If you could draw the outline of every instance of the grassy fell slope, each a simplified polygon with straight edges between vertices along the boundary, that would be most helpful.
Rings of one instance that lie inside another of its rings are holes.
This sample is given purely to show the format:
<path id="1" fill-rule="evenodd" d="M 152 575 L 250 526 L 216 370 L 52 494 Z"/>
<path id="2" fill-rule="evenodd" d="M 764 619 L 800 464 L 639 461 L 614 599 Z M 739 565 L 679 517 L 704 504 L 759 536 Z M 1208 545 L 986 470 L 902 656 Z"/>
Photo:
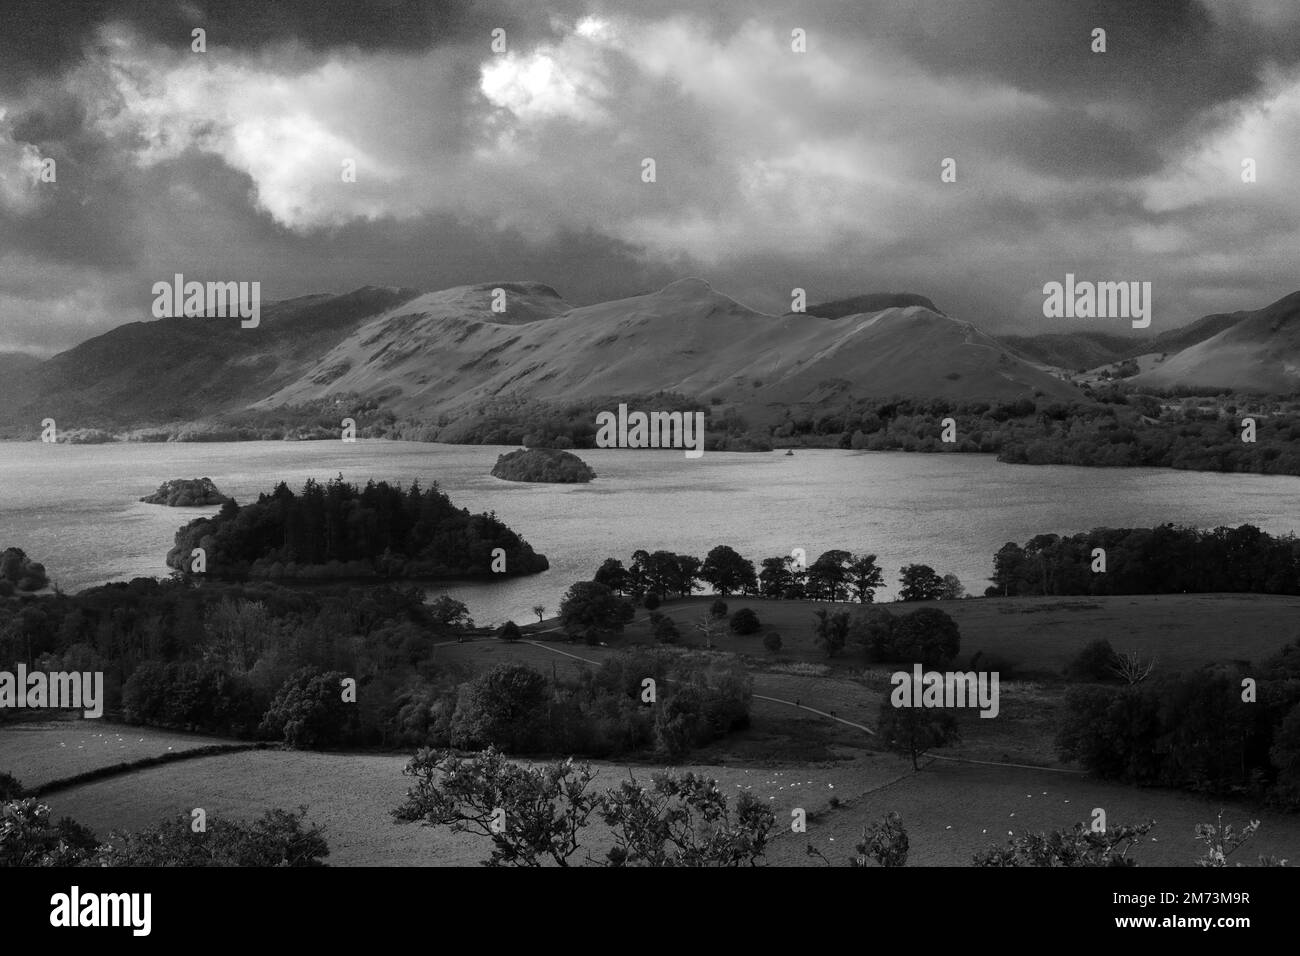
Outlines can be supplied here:
<path id="1" fill-rule="evenodd" d="M 257 397 L 301 376 L 324 350 L 355 326 L 359 319 L 379 313 L 417 294 L 411 290 L 368 287 L 341 296 L 310 296 L 269 304 L 262 309 L 258 327 L 244 329 L 239 318 L 173 318 L 125 324 L 57 355 L 33 369 L 0 396 L 7 408 L 4 423 L 37 422 L 48 414 L 66 428 L 74 423 L 120 425 L 206 416 L 246 406 Z"/>
<path id="2" fill-rule="evenodd" d="M 540 282 L 487 283 L 430 293 L 369 287 L 341 296 L 310 296 L 265 306 L 258 328 L 242 329 L 238 319 L 172 319 L 129 323 L 56 356 L 0 389 L 8 425 L 33 424 L 51 415 L 63 426 L 115 427 L 204 419 L 249 408 L 265 411 L 350 394 L 377 401 L 400 417 L 427 422 L 457 418 L 496 396 L 563 402 L 672 391 L 696 400 L 730 404 L 754 422 L 779 418 L 788 407 L 827 408 L 853 396 L 1007 400 L 1041 394 L 1066 401 L 1080 397 L 1074 387 L 1022 360 L 975 327 L 919 304 L 894 305 L 872 313 L 840 314 L 854 303 L 910 302 L 918 296 L 868 296 L 831 304 L 835 319 L 806 314 L 770 315 L 749 308 L 690 277 L 651 293 L 575 308 Z M 498 287 L 506 292 L 504 313 L 492 310 Z"/>
<path id="3" fill-rule="evenodd" d="M 826 320 L 804 315 L 773 316 L 751 310 L 698 279 L 683 279 L 653 293 L 559 312 L 561 300 L 535 291 L 510 295 L 510 314 L 519 309 L 536 320 L 507 326 L 489 319 L 487 287 L 455 289 L 420 297 L 366 324 L 337 345 L 305 375 L 259 402 L 263 408 L 321 398 L 332 391 L 374 392 L 386 388 L 390 407 L 400 414 L 423 417 L 463 410 L 495 395 L 513 393 L 547 401 L 670 390 L 702 399 L 717 397 L 751 411 L 774 405 L 814 402 L 827 398 L 828 382 L 847 381 L 856 394 L 1007 398 L 1031 395 L 1036 389 L 1067 400 L 1077 395 L 1073 388 L 1013 357 L 973 326 L 916 306 Z M 347 368 L 340 376 L 325 380 L 329 368 Z"/>
<path id="4" fill-rule="evenodd" d="M 1295 292 L 1255 312 L 1234 314 L 1236 320 L 1214 335 L 1170 357 L 1158 367 L 1135 378 L 1135 383 L 1156 386 L 1174 386 L 1223 387 L 1246 391 L 1287 394 L 1300 390 L 1300 292 Z"/>

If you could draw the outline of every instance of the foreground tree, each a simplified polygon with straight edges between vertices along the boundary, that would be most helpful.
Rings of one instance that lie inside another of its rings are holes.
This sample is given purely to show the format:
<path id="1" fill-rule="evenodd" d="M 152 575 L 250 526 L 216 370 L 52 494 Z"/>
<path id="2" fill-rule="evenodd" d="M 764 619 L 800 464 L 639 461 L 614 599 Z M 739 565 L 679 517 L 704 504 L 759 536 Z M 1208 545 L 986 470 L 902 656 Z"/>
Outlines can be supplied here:
<path id="1" fill-rule="evenodd" d="M 698 867 L 756 865 L 763 857 L 775 819 L 772 809 L 743 793 L 733 809 L 715 781 L 690 773 L 680 777 L 666 773 L 655 774 L 648 788 L 631 779 L 599 795 L 589 790 L 594 773 L 588 765 L 567 760 L 536 767 L 516 765 L 493 748 L 468 757 L 425 749 L 416 754 L 403 772 L 417 781 L 393 815 L 398 821 L 447 826 L 458 832 L 473 832 L 490 839 L 493 849 L 484 866 L 570 866 L 593 813 L 613 830 L 614 844 L 603 859 L 586 858 L 587 862 L 608 866 Z"/>
<path id="2" fill-rule="evenodd" d="M 931 750 L 955 741 L 960 737 L 957 722 L 951 710 L 943 708 L 912 706 L 895 707 L 887 695 L 881 705 L 877 728 L 878 739 L 890 750 L 910 756 L 914 770 L 919 770 L 919 758 Z"/>
<path id="3" fill-rule="evenodd" d="M 941 667 L 954 660 L 960 649 L 960 633 L 956 622 L 947 614 L 935 608 L 922 608 L 893 620 L 890 638 L 890 649 L 894 660 L 922 663 L 925 667 Z"/>
<path id="4" fill-rule="evenodd" d="M 795 570 L 795 560 L 790 555 L 762 559 L 761 570 L 758 577 L 760 595 L 770 599 L 784 599 L 803 596 L 802 573 Z"/>
<path id="5" fill-rule="evenodd" d="M 747 793 L 739 794 L 734 816 L 716 782 L 690 772 L 680 778 L 666 773 L 653 774 L 651 787 L 645 787 L 632 780 L 623 781 L 618 788 L 607 791 L 601 802 L 601 817 L 615 832 L 615 845 L 608 853 L 607 866 L 695 867 L 720 867 L 755 866 L 763 857 L 775 818 L 772 810 Z"/>
<path id="6" fill-rule="evenodd" d="M 536 768 L 516 765 L 494 747 L 470 757 L 422 748 L 403 769 L 403 774 L 416 779 L 403 804 L 392 812 L 397 821 L 448 826 L 455 831 L 476 833 L 491 839 L 493 849 L 484 866 L 541 866 L 546 860 L 565 867 L 579 847 L 579 835 L 598 806 L 599 796 L 587 791 L 594 774 L 589 765 L 576 765 L 571 759 Z"/>
<path id="7" fill-rule="evenodd" d="M 758 632 L 761 628 L 761 623 L 757 615 L 751 608 L 743 607 L 732 614 L 729 624 L 730 630 L 739 635 L 748 635 Z"/>
<path id="8" fill-rule="evenodd" d="M 690 596 L 697 588 L 697 581 L 702 564 L 699 558 L 661 550 L 650 554 L 640 551 L 633 553 L 633 566 L 630 572 L 633 582 L 643 582 L 644 589 L 664 595 L 675 594 L 682 597 Z"/>
<path id="9" fill-rule="evenodd" d="M 265 713 L 259 730 L 265 736 L 283 741 L 294 747 L 307 748 L 323 748 L 341 743 L 355 726 L 356 707 L 343 700 L 342 685 L 346 675 L 338 671 L 321 673 L 305 667 L 289 677 L 281 687 Z"/>
<path id="10" fill-rule="evenodd" d="M 1155 668 L 1157 661 L 1156 657 L 1145 658 L 1136 651 L 1128 651 L 1115 654 L 1114 659 L 1110 665 L 1111 674 L 1129 685 L 1136 685 L 1147 679 Z"/>
<path id="11" fill-rule="evenodd" d="M 625 624 L 634 616 L 634 608 L 630 602 L 614 594 L 607 586 L 594 582 L 576 582 L 569 589 L 561 603 L 559 614 L 562 627 L 572 640 L 581 639 L 590 644 L 595 644 L 604 639 L 621 633 Z"/>
<path id="12" fill-rule="evenodd" d="M 1234 830 L 1231 824 L 1223 824 L 1223 812 L 1220 811 L 1214 824 L 1198 824 L 1195 829 L 1196 837 L 1205 846 L 1205 854 L 1195 862 L 1201 867 L 1228 867 L 1227 858 L 1238 850 L 1253 837 L 1260 827 L 1260 820 L 1252 820 L 1239 831 Z M 1288 860 L 1271 856 L 1258 855 L 1259 865 L 1266 867 L 1285 867 Z M 1239 867 L 1245 865 L 1239 862 L 1235 865 Z"/>
<path id="13" fill-rule="evenodd" d="M 944 581 L 929 565 L 919 564 L 908 564 L 901 569 L 899 598 L 903 601 L 925 601 L 939 599 L 943 593 Z"/>
<path id="14" fill-rule="evenodd" d="M 757 590 L 757 580 L 753 563 L 728 546 L 719 544 L 709 552 L 699 570 L 699 578 L 713 587 L 715 591 L 725 597 L 737 593 L 752 593 Z"/>
<path id="15" fill-rule="evenodd" d="M 706 649 L 712 649 L 717 638 L 721 636 L 726 628 L 726 616 L 717 616 L 710 613 L 700 616 L 694 625 L 694 629 L 701 632 L 705 642 Z"/>
<path id="16" fill-rule="evenodd" d="M 992 578 L 993 586 L 988 590 L 994 595 L 1010 596 L 1020 593 L 1019 586 L 1023 577 L 1026 560 L 1024 550 L 1014 542 L 1008 542 L 999 549 L 994 558 L 994 574 Z"/>
<path id="17" fill-rule="evenodd" d="M 202 827 L 196 830 L 193 815 L 184 813 L 138 832 L 115 832 L 102 844 L 89 829 L 66 817 L 53 824 L 49 807 L 31 798 L 0 803 L 0 867 L 13 866 L 203 866 L 320 867 L 330 850 L 318 825 L 304 826 L 306 810 L 300 807 L 297 813 L 274 808 L 252 823 L 207 817 Z"/>
<path id="18" fill-rule="evenodd" d="M 938 600 L 958 600 L 965 597 L 965 589 L 963 585 L 956 575 L 949 573 L 942 576 L 940 588 L 938 596 Z"/>
<path id="19" fill-rule="evenodd" d="M 677 644 L 682 636 L 674 620 L 666 615 L 659 613 L 652 612 L 650 616 L 651 633 L 659 643 L 670 644 Z"/>
<path id="20" fill-rule="evenodd" d="M 834 657 L 844 648 L 850 628 L 850 617 L 847 611 L 843 611 L 830 614 L 824 609 L 813 612 L 817 620 L 815 630 L 817 643 L 826 651 L 827 657 Z"/>
<path id="21" fill-rule="evenodd" d="M 855 614 L 851 624 L 849 637 L 854 642 L 862 645 L 867 662 L 894 660 L 893 631 L 896 621 L 892 613 L 885 607 L 879 606 Z"/>
<path id="22" fill-rule="evenodd" d="M 835 549 L 823 553 L 808 568 L 806 574 L 806 588 L 808 596 L 816 599 L 837 602 L 847 599 L 850 583 L 850 563 L 852 556 L 848 551 Z"/>
<path id="23" fill-rule="evenodd" d="M 474 628 L 474 623 L 465 604 L 447 595 L 441 595 L 428 605 L 429 614 L 434 623 L 445 627 L 458 628 Z"/>
<path id="24" fill-rule="evenodd" d="M 850 861 L 852 867 L 865 867 L 869 857 L 882 867 L 900 867 L 906 864 L 909 848 L 909 839 L 900 814 L 895 811 L 890 811 L 884 816 L 864 829 L 863 839 L 855 846 L 858 856 Z"/>
<path id="25" fill-rule="evenodd" d="M 544 676 L 525 665 L 514 663 L 499 663 L 477 676 L 460 690 L 451 730 L 452 744 L 469 747 L 487 745 L 503 748 L 509 752 L 526 752 L 536 743 L 545 715 L 545 709 L 550 691 Z"/>
<path id="26" fill-rule="evenodd" d="M 90 831 L 66 817 L 56 823 L 51 820 L 49 807 L 34 798 L 10 800 L 0 804 L 0 867 L 37 866 L 75 866 L 86 860 L 93 854 L 98 842 Z"/>
<path id="27" fill-rule="evenodd" d="M 171 866 L 322 867 L 329 850 L 321 827 L 315 824 L 305 827 L 306 807 L 301 807 L 295 812 L 274 808 L 252 823 L 208 817 L 202 830 L 195 831 L 190 813 L 182 813 L 153 827 L 133 833 L 113 833 L 108 843 L 100 848 L 93 861 L 100 866 Z"/>
<path id="28" fill-rule="evenodd" d="M 1137 862 L 1128 857 L 1128 852 L 1141 841 L 1154 825 L 1152 821 L 1134 826 L 1126 825 L 1109 828 L 1104 832 L 1096 832 L 1084 823 L 1076 823 L 1072 830 L 1059 829 L 1049 834 L 1025 834 L 1008 841 L 1005 847 L 992 847 L 973 856 L 976 867 L 1135 867 Z"/>
<path id="29" fill-rule="evenodd" d="M 849 583 L 855 595 L 860 603 L 869 604 L 874 601 L 874 594 L 884 583 L 883 571 L 876 562 L 876 554 L 866 554 L 853 558 L 848 568 Z"/>
<path id="30" fill-rule="evenodd" d="M 605 586 L 615 593 L 622 595 L 629 590 L 631 583 L 631 577 L 620 560 L 611 557 L 606 559 L 595 574 L 592 580 Z"/>

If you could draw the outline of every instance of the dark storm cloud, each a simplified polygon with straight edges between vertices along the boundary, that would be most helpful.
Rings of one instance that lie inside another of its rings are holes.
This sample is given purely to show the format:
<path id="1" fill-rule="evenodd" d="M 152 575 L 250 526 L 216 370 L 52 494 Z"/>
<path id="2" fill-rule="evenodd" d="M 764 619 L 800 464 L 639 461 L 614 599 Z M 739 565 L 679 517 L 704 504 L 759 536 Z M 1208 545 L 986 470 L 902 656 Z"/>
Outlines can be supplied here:
<path id="1" fill-rule="evenodd" d="M 0 217 L 0 252 L 16 251 L 70 265 L 84 265 L 99 268 L 128 268 L 135 262 L 140 243 L 136 219 L 143 194 L 158 187 L 158 183 L 118 155 L 103 138 L 84 128 L 82 111 L 76 103 L 61 97 L 54 107 L 22 114 L 14 125 L 15 140 L 40 144 L 42 156 L 56 160 L 58 181 L 40 186 L 41 203 L 29 210 L 10 210 Z"/>
<path id="2" fill-rule="evenodd" d="M 175 273 L 261 280 L 268 299 L 375 284 L 427 288 L 512 279 L 546 281 L 575 305 L 630 294 L 694 273 L 754 308 L 784 313 L 795 285 L 814 301 L 872 291 L 914 291 L 990 329 L 1041 331 L 1041 283 L 1073 273 L 1140 275 L 1158 283 L 1162 320 L 1260 304 L 1293 285 L 1299 206 L 1287 182 L 1300 137 L 1300 82 L 1285 70 L 1300 59 L 1300 6 L 1251 0 L 1108 0 L 779 2 L 775 0 L 562 0 L 558 2 L 248 2 L 39 4 L 16 0 L 0 20 L 0 191 L 0 346 L 60 347 L 147 312 L 153 282 Z M 59 182 L 23 191 L 33 152 L 59 161 Z M 1243 155 L 1260 157 L 1260 183 L 1243 191 L 1237 168 Z M 637 175 L 643 155 L 658 158 L 660 182 L 648 188 Z M 207 29 L 208 56 L 189 55 L 190 29 Z M 340 183 L 339 158 L 357 156 L 358 182 Z M 491 29 L 508 31 L 509 55 L 488 53 Z M 809 31 L 806 57 L 788 50 L 791 27 Z M 959 181 L 940 183 L 939 161 L 955 155 Z M 1107 29 L 1107 53 L 1091 53 L 1091 29 Z"/>
<path id="3" fill-rule="evenodd" d="M 0 40 L 0 89 L 14 89 L 30 79 L 54 76 L 76 62 L 101 26 L 114 22 L 128 25 L 149 40 L 188 50 L 193 28 L 203 27 L 210 52 L 225 47 L 240 50 L 251 50 L 293 40 L 315 51 L 351 46 L 364 50 L 419 51 L 440 44 L 487 38 L 491 28 L 500 27 L 522 42 L 534 41 L 553 36 L 551 14 L 578 11 L 578 2 L 514 3 L 504 0 L 79 0 L 64 2 L 45 0 L 9 0 L 4 4 Z"/>
<path id="4" fill-rule="evenodd" d="M 983 144 L 991 150 L 1014 156 L 1029 169 L 1052 175 L 1092 177 L 1102 179 L 1135 177 L 1157 172 L 1166 161 L 1149 134 L 1091 116 L 1083 109 L 1064 105 L 1057 109 L 1032 116 L 1023 116 L 989 129 Z"/>
<path id="5" fill-rule="evenodd" d="M 1246 17 L 1227 22 L 1214 18 L 1211 7 L 1232 8 L 1225 0 L 995 0 L 987 3 L 954 3 L 949 0 L 923 0 L 905 4 L 874 0 L 828 10 L 824 23 L 837 34 L 880 38 L 936 75 L 983 77 L 1066 102 L 1119 102 L 1140 107 L 1144 124 L 1167 129 L 1201 110 L 1258 91 L 1261 66 L 1271 61 L 1292 65 L 1300 60 L 1300 17 L 1269 25 Z M 1106 29 L 1106 53 L 1091 52 L 1092 29 Z"/>

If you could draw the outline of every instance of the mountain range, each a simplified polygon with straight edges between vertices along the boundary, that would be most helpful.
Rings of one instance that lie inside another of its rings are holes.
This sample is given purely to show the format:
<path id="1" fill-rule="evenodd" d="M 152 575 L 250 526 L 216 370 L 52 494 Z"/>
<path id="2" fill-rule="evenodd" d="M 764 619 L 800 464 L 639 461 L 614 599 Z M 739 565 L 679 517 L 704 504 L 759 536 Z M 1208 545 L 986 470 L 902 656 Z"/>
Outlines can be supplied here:
<path id="1" fill-rule="evenodd" d="M 26 427 L 53 416 L 65 427 L 121 428 L 205 419 L 250 410 L 266 413 L 349 394 L 411 421 L 452 420 L 495 398 L 564 402 L 667 391 L 733 409 L 755 423 L 775 421 L 793 407 L 812 412 L 853 397 L 911 397 L 998 401 L 1043 395 L 1066 401 L 1084 397 L 1070 376 L 1082 369 L 1141 355 L 1163 355 L 1156 365 L 1148 361 L 1133 381 L 1161 386 L 1182 385 L 1292 392 L 1300 388 L 1300 292 L 1258 311 L 1211 315 L 1153 338 L 1136 339 L 1092 331 L 995 338 L 969 322 L 947 315 L 925 297 L 908 293 L 872 294 L 813 305 L 804 312 L 773 315 L 750 309 L 697 278 L 686 278 L 653 292 L 587 306 L 572 306 L 553 288 L 536 282 L 485 283 L 425 293 L 414 289 L 365 287 L 343 295 L 312 295 L 265 305 L 257 328 L 242 328 L 238 318 L 174 318 L 127 323 L 42 362 L 0 356 L 0 425 Z"/>

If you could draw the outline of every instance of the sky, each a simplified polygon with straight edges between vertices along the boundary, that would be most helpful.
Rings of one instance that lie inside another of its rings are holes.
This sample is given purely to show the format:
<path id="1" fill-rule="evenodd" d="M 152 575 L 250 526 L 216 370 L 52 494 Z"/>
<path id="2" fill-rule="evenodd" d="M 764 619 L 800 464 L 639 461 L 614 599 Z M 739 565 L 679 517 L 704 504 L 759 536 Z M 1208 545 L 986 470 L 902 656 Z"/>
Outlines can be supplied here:
<path id="1" fill-rule="evenodd" d="M 152 285 L 178 274 L 202 281 L 260 281 L 263 301 L 378 284 L 432 290 L 477 282 L 542 281 L 576 305 L 645 292 L 690 275 L 760 311 L 788 312 L 795 287 L 812 303 L 867 292 L 915 292 L 991 332 L 1130 331 L 1125 319 L 1046 319 L 1043 284 L 1066 280 L 1152 282 L 1153 334 L 1213 312 L 1260 308 L 1300 287 L 1300 4 L 1289 0 L 966 0 L 773 2 L 769 0 L 373 0 L 199 0 L 159 2 L 7 0 L 0 37 L 0 348 L 49 355 L 123 323 L 151 319 Z M 1105 52 L 1093 52 L 1095 29 L 1105 30 Z M 1254 161 L 1254 182 L 1243 182 L 1243 161 Z M 654 159 L 654 182 L 644 182 L 644 160 Z"/>

